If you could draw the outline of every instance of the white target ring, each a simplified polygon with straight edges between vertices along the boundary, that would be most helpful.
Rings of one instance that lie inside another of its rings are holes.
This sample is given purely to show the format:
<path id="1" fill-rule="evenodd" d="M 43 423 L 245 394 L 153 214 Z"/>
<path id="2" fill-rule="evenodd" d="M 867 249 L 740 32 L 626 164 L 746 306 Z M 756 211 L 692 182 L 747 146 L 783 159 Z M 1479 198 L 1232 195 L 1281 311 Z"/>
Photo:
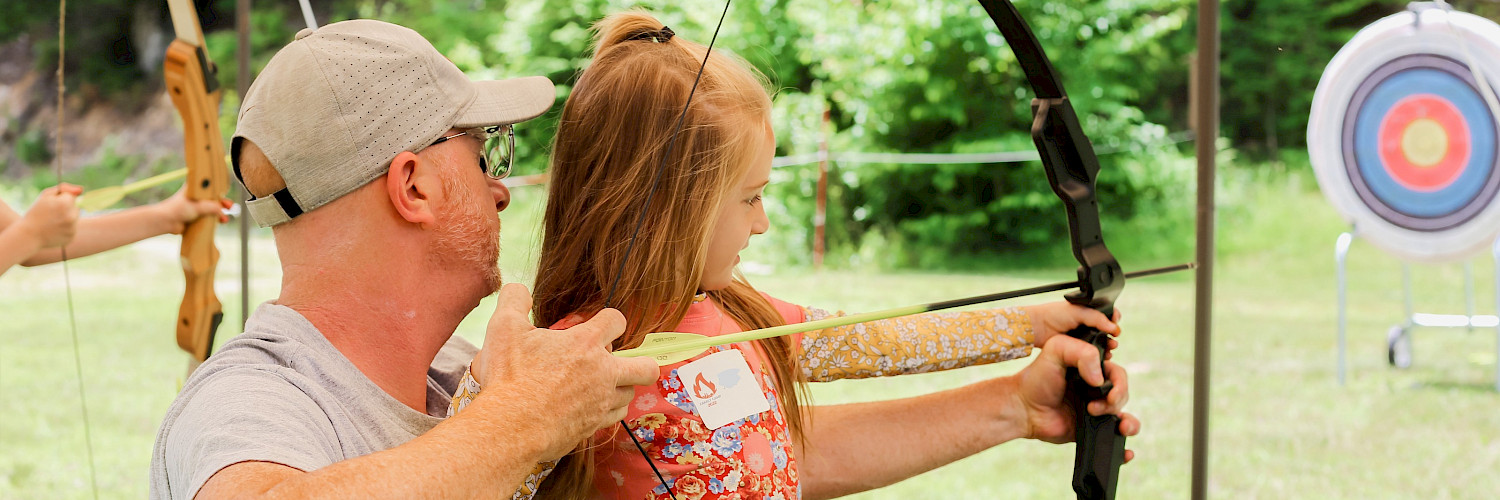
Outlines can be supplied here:
<path id="1" fill-rule="evenodd" d="M 1313 100 L 1308 133 L 1309 154 L 1322 192 L 1363 238 L 1392 253 L 1411 260 L 1440 261 L 1463 259 L 1491 245 L 1500 233 L 1500 128 L 1493 84 L 1497 83 L 1493 61 L 1500 61 L 1500 25 L 1474 15 L 1438 9 L 1393 14 L 1366 27 L 1338 52 L 1322 74 Z"/>

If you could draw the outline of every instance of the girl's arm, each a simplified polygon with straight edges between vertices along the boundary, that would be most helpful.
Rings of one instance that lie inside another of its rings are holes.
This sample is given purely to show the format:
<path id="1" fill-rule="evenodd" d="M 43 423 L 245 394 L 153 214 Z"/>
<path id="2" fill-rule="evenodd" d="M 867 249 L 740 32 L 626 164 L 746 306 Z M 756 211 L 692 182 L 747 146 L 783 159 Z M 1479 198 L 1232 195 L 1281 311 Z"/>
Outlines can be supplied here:
<path id="1" fill-rule="evenodd" d="M 76 231 L 77 219 L 76 196 L 81 191 L 77 186 L 63 185 L 45 190 L 24 217 L 0 201 L 0 275 L 17 263 L 23 263 L 39 252 L 64 245 L 72 240 Z"/>
<path id="2" fill-rule="evenodd" d="M 85 219 L 78 222 L 78 236 L 66 247 L 68 258 L 74 258 L 92 255 L 162 234 L 180 234 L 185 228 L 187 223 L 207 215 L 217 215 L 222 223 L 228 219 L 220 212 L 232 203 L 226 199 L 216 201 L 190 201 L 180 189 L 175 195 L 161 202 Z M 50 248 L 37 253 L 21 263 L 27 267 L 61 261 L 62 254 L 59 248 Z"/>
<path id="3" fill-rule="evenodd" d="M 1029 356 L 1033 347 L 1043 345 L 1053 336 L 1085 324 L 1117 336 L 1119 327 L 1096 311 L 1062 302 L 1031 306 L 955 312 L 936 312 L 832 328 L 805 333 L 801 341 L 804 375 L 813 382 L 931 372 L 1003 361 Z M 806 320 L 815 320 L 839 314 L 809 308 L 804 310 Z"/>
<path id="4" fill-rule="evenodd" d="M 954 389 L 906 399 L 807 408 L 804 414 L 806 446 L 802 449 L 799 474 L 805 500 L 832 498 L 888 485 L 1001 444 L 1023 438 L 1061 444 L 1073 440 L 1072 414 L 1064 397 L 1066 369 L 1077 368 L 1088 383 L 1098 385 L 1108 378 L 1115 386 L 1106 399 L 1089 403 L 1088 410 L 1093 415 L 1112 414 L 1122 417 L 1118 431 L 1125 436 L 1137 435 L 1141 423 L 1122 409 L 1128 401 L 1128 376 L 1123 368 L 1110 362 L 1106 371 L 1101 371 L 1098 354 L 1093 346 L 1069 337 L 1048 343 L 1030 365 L 1015 375 L 987 380 Z M 1125 461 L 1133 459 L 1133 451 L 1125 451 Z M 1056 480 L 1065 484 L 1065 476 Z"/>
<path id="5" fill-rule="evenodd" d="M 973 311 L 929 313 L 824 329 L 805 333 L 801 341 L 801 363 L 807 380 L 815 382 L 921 373 L 978 365 L 1030 356 L 1035 337 L 1029 313 L 1019 307 Z M 843 314 L 808 308 L 805 317 L 810 321 Z"/>

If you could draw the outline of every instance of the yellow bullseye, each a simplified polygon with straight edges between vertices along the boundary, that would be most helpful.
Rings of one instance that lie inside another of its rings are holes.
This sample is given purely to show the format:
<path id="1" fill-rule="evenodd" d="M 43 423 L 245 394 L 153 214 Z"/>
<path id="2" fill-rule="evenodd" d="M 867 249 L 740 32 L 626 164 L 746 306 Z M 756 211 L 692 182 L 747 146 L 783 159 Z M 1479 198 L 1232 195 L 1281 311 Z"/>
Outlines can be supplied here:
<path id="1" fill-rule="evenodd" d="M 1411 122 L 1403 131 L 1401 139 L 1402 143 L 1402 151 L 1408 162 L 1417 167 L 1426 168 L 1436 165 L 1447 155 L 1449 141 L 1446 131 L 1437 121 L 1427 118 L 1419 118 Z"/>

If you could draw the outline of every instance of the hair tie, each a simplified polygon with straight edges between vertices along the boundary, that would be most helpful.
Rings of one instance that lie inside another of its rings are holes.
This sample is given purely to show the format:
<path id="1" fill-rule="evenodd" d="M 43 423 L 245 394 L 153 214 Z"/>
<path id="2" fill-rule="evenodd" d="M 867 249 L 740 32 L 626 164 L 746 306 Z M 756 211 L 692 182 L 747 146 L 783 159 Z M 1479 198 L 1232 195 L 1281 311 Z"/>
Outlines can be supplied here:
<path id="1" fill-rule="evenodd" d="M 676 34 L 669 27 L 663 26 L 660 30 L 640 32 L 625 39 L 626 41 L 643 40 L 649 40 L 655 43 L 662 43 L 670 40 Z"/>

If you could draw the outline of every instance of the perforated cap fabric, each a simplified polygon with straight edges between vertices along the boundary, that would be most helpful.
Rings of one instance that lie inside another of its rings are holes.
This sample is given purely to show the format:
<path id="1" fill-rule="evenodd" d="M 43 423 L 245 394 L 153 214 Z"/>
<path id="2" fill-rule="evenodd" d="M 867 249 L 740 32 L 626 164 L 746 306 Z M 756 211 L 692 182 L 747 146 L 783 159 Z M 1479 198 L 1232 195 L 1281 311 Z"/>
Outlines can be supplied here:
<path id="1" fill-rule="evenodd" d="M 243 101 L 231 155 L 237 172 L 241 140 L 249 140 L 259 147 L 287 184 L 286 190 L 247 202 L 250 213 L 262 228 L 282 223 L 304 212 L 311 211 L 378 178 L 387 171 L 391 160 L 402 151 L 419 151 L 449 130 L 517 123 L 543 114 L 555 100 L 554 86 L 547 78 L 538 76 L 496 81 L 471 81 L 415 30 L 375 20 L 350 20 L 299 32 L 296 39 L 278 52 L 252 84 Z"/>

